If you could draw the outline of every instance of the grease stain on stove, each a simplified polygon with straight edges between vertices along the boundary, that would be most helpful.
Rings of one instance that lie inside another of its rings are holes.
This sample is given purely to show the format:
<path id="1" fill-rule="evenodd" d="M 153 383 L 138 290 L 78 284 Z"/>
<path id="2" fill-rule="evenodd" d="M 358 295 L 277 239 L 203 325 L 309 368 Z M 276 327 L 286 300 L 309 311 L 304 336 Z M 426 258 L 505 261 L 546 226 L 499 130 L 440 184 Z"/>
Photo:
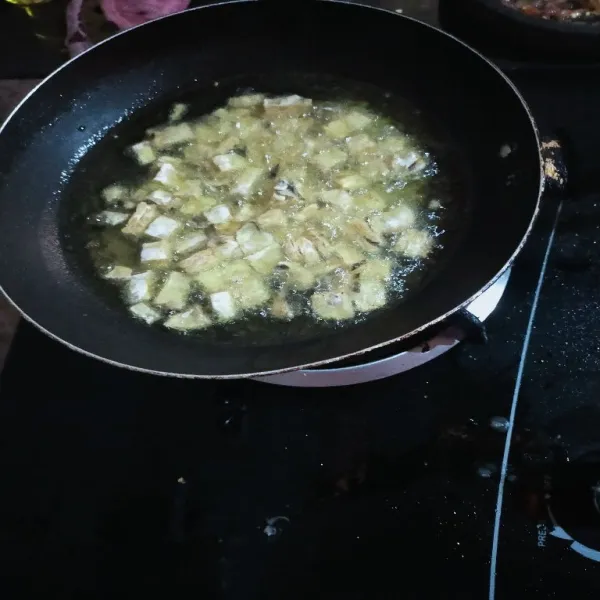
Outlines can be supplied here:
<path id="1" fill-rule="evenodd" d="M 490 464 L 480 466 L 477 470 L 477 473 L 481 478 L 488 479 L 497 473 L 498 469 L 497 469 L 496 465 Z"/>
<path id="2" fill-rule="evenodd" d="M 504 417 L 495 416 L 490 419 L 490 427 L 495 431 L 502 433 L 507 433 L 509 426 L 509 420 Z"/>

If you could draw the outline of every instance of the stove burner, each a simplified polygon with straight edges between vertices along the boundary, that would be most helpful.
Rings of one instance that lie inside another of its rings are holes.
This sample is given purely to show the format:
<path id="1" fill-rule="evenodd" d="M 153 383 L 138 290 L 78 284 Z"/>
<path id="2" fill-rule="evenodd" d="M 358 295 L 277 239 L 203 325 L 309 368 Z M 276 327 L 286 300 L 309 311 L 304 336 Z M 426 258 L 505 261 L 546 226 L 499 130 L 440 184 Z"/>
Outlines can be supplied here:
<path id="1" fill-rule="evenodd" d="M 298 371 L 257 378 L 255 379 L 262 382 L 295 387 L 330 387 L 350 385 L 378 380 L 398 374 L 424 364 L 448 351 L 460 342 L 468 338 L 473 338 L 473 322 L 483 323 L 497 306 L 506 288 L 510 274 L 509 268 L 501 277 L 469 305 L 465 311 L 471 318 L 459 326 L 452 326 L 410 350 L 403 349 L 394 351 L 395 345 L 371 352 L 366 357 L 366 362 L 339 363 L 337 367 Z M 479 332 L 477 341 L 485 341 L 485 333 Z"/>

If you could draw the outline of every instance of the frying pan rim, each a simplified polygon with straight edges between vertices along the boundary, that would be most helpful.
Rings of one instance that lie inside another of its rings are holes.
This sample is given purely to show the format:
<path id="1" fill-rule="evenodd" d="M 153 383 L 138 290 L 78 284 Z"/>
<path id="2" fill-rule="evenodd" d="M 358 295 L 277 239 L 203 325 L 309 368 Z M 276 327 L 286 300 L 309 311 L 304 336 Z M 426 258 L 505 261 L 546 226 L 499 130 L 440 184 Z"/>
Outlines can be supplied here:
<path id="1" fill-rule="evenodd" d="M 23 318 L 47 336 L 74 351 L 112 366 L 118 367 L 141 373 L 181 379 L 227 380 L 253 378 L 279 374 L 312 368 L 341 361 L 354 356 L 360 356 L 373 350 L 405 340 L 443 321 L 471 303 L 489 288 L 513 263 L 529 237 L 540 210 L 540 205 L 546 182 L 540 134 L 536 122 L 528 105 L 521 93 L 507 75 L 489 59 L 472 47 L 453 35 L 437 27 L 415 18 L 383 8 L 344 0 L 312 0 L 319 2 L 360 7 L 381 12 L 410 21 L 445 36 L 480 58 L 502 78 L 519 100 L 529 119 L 536 142 L 539 161 L 539 187 L 535 207 L 528 226 L 520 242 L 509 258 L 489 282 L 467 299 L 438 317 L 403 335 L 357 351 L 327 359 L 279 369 L 238 374 L 214 375 L 160 371 L 123 363 L 89 351 L 66 340 L 44 327 L 18 306 L 0 283 L 0 291 Z M 188 9 L 184 11 L 161 17 L 119 32 L 92 46 L 76 56 L 71 58 L 38 83 L 14 108 L 0 127 L 0 134 L 32 95 L 60 72 L 91 51 L 129 32 L 149 25 L 155 22 L 177 17 L 178 15 L 213 7 L 234 4 L 245 4 L 251 2 L 262 2 L 266 0 L 227 0 Z"/>

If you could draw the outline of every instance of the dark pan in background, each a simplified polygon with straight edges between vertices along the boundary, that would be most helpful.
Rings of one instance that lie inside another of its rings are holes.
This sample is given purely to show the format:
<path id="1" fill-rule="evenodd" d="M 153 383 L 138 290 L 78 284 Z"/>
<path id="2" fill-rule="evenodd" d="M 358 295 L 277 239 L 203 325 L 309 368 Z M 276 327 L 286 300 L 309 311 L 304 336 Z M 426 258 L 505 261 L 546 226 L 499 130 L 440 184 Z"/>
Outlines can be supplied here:
<path id="1" fill-rule="evenodd" d="M 544 63 L 587 63 L 600 61 L 600 16 L 594 21 L 563 21 L 546 19 L 527 15 L 506 5 L 500 0 L 440 0 L 440 10 L 443 15 L 449 14 L 453 22 L 464 20 L 468 25 L 464 28 L 475 28 L 481 39 L 490 38 L 489 44 L 495 43 L 510 50 L 517 55 L 525 53 L 529 60 Z"/>

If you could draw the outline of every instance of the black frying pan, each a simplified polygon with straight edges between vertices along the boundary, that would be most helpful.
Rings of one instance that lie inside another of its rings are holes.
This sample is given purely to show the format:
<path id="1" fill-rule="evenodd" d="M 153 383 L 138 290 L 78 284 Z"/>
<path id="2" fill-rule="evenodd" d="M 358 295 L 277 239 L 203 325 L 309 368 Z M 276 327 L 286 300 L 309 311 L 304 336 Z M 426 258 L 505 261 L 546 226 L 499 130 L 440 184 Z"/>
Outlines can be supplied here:
<path id="1" fill-rule="evenodd" d="M 25 317 L 67 346 L 116 365 L 161 374 L 191 377 L 243 377 L 323 364 L 412 336 L 443 320 L 472 300 L 509 266 L 530 232 L 544 184 L 538 135 L 529 110 L 511 82 L 489 62 L 455 38 L 412 19 L 381 10 L 340 2 L 275 2 L 246 0 L 194 9 L 141 26 L 113 38 L 66 64 L 42 83 L 15 111 L 0 133 L 0 284 Z M 119 173 L 110 148 L 111 133 L 119 126 L 122 140 L 142 125 L 145 118 L 181 95 L 192 94 L 201 100 L 197 110 L 211 110 L 241 85 L 279 93 L 319 94 L 335 81 L 344 81 L 365 90 L 387 90 L 419 107 L 436 125 L 449 161 L 460 167 L 459 190 L 466 207 L 463 236 L 455 246 L 447 249 L 433 277 L 398 306 L 375 314 L 360 324 L 338 332 L 316 327 L 297 336 L 292 329 L 238 337 L 226 332 L 205 337 L 183 336 L 137 323 L 89 271 L 78 214 L 105 177 Z M 506 158 L 501 157 L 500 148 L 507 143 L 515 150 Z"/>
<path id="2" fill-rule="evenodd" d="M 448 15 L 453 21 L 464 20 L 464 27 L 476 27 L 478 36 L 494 40 L 498 46 L 506 50 L 508 46 L 519 55 L 544 63 L 586 62 L 597 61 L 600 57 L 600 18 L 596 16 L 583 20 L 565 21 L 545 19 L 538 16 L 527 15 L 499 0 L 440 0 L 440 9 L 443 15 Z"/>

